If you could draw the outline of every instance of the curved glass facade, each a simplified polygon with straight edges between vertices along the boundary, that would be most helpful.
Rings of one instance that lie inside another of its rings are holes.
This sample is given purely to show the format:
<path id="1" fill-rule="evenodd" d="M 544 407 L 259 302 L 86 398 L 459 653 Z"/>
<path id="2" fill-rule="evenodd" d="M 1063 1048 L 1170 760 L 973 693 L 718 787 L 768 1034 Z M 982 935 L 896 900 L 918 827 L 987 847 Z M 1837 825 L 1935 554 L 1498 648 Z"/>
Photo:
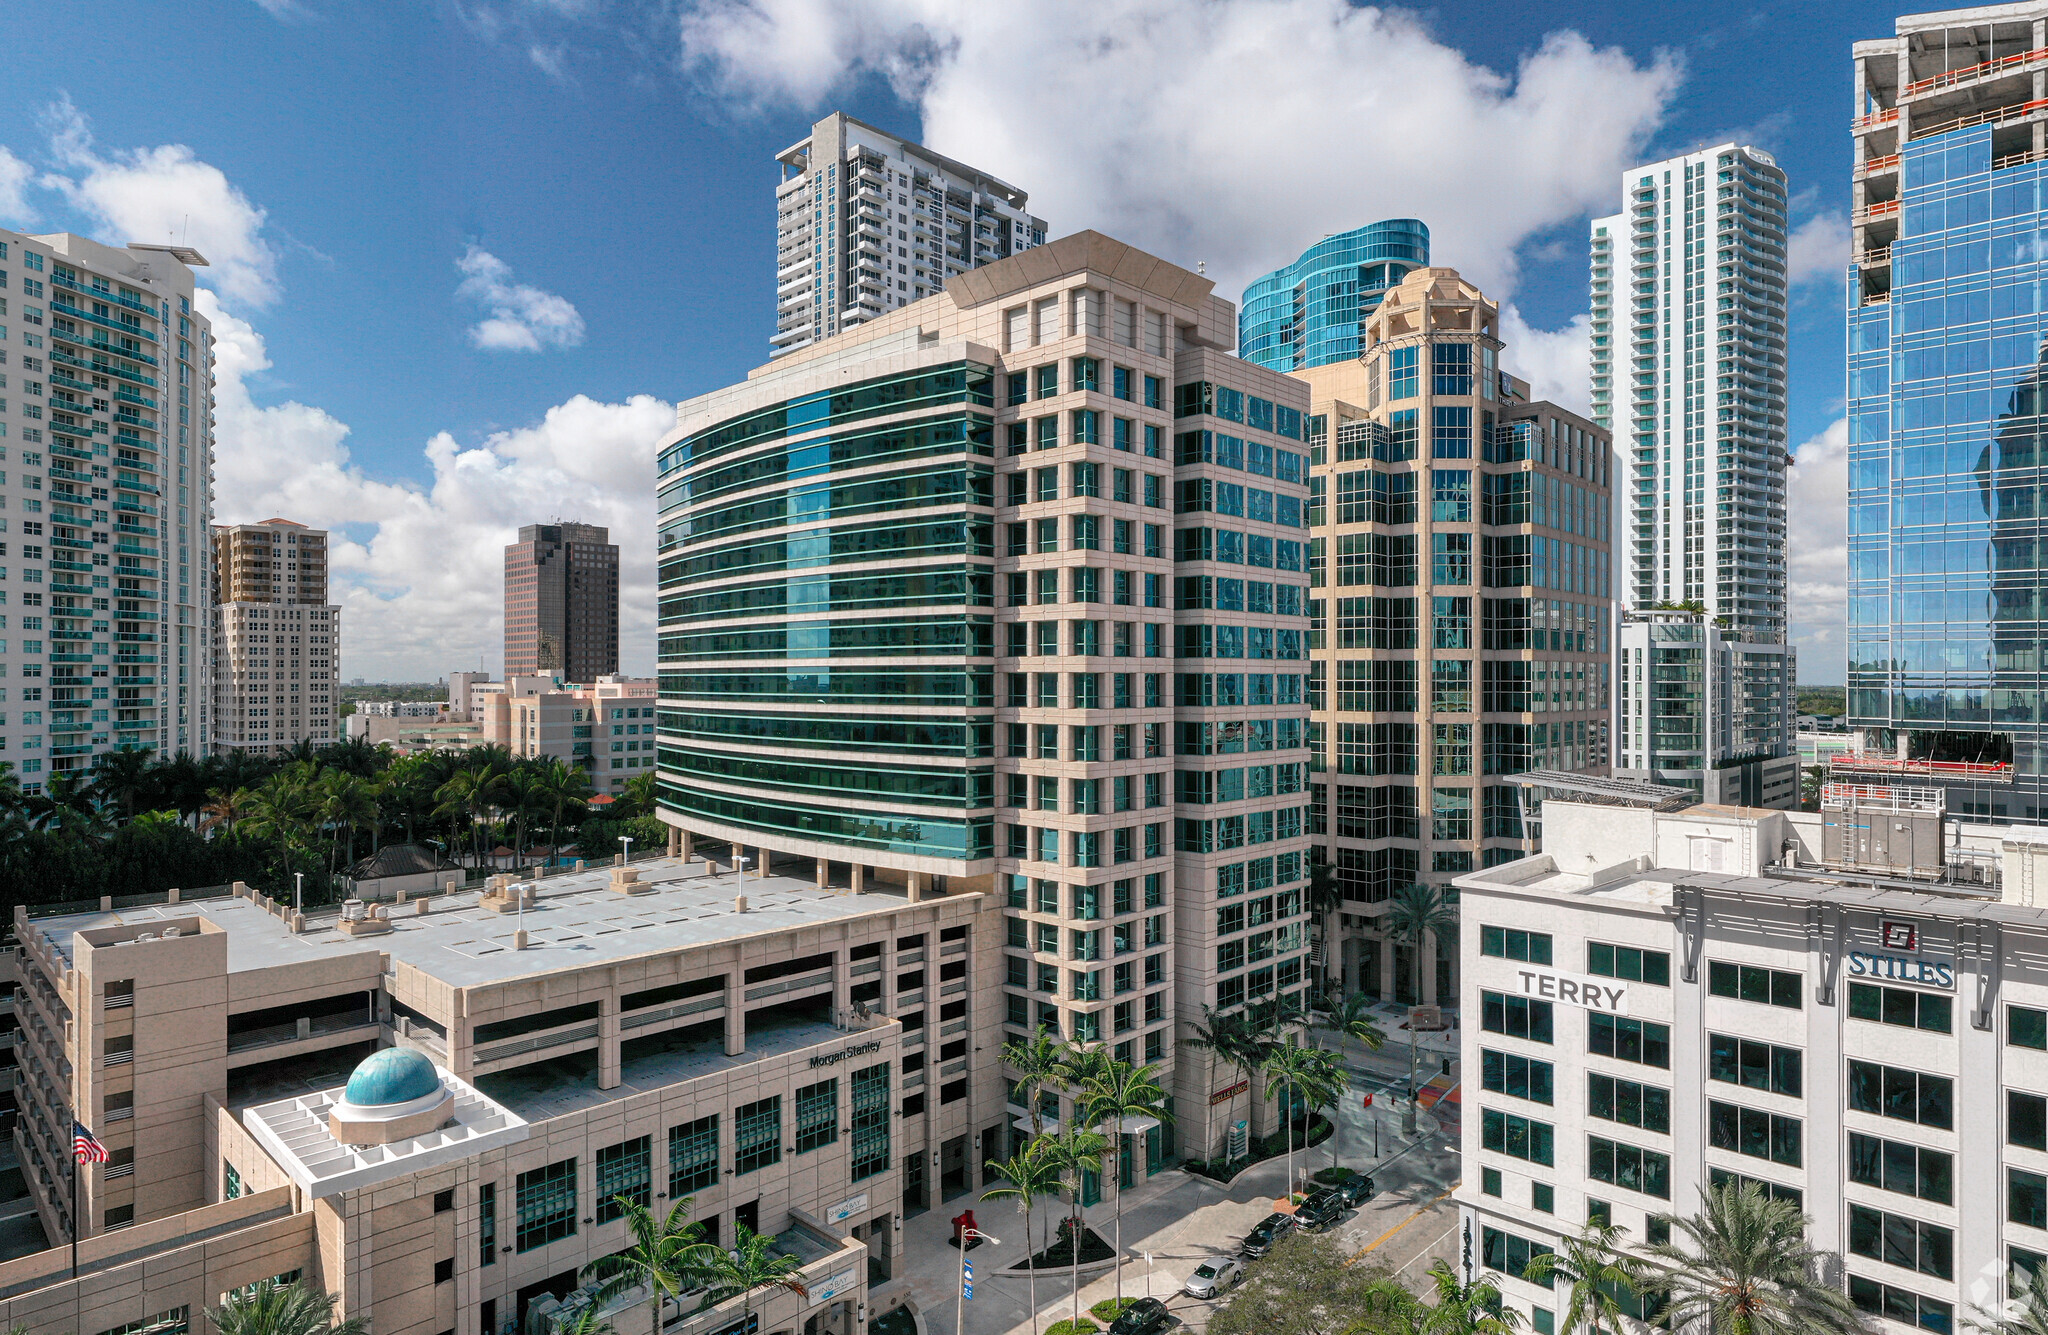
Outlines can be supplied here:
<path id="1" fill-rule="evenodd" d="M 664 806 L 717 823 L 875 851 L 973 862 L 993 856 L 993 370 L 964 361 L 864 380 L 760 408 L 692 432 L 662 450 L 659 497 L 661 800 Z"/>
<path id="2" fill-rule="evenodd" d="M 1429 233 L 1425 224 L 1415 219 L 1388 219 L 1325 238 L 1305 251 L 1294 263 L 1262 277 L 1246 287 L 1239 311 L 1239 357 L 1284 373 L 1354 358 L 1359 354 L 1365 320 L 1376 309 L 1382 296 L 1413 269 L 1429 265 Z"/>

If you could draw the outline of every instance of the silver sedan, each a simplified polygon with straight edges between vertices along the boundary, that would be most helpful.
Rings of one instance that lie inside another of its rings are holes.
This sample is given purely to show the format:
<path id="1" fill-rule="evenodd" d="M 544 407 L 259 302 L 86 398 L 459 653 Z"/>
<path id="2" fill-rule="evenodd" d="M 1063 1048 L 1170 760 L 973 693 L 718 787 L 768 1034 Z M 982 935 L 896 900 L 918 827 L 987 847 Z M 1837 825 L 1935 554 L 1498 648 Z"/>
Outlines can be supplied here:
<path id="1" fill-rule="evenodd" d="M 1185 1283 L 1184 1292 L 1190 1296 L 1205 1299 L 1214 1299 L 1234 1286 L 1244 1277 L 1244 1264 L 1238 1257 L 1213 1257 L 1201 1263 Z"/>

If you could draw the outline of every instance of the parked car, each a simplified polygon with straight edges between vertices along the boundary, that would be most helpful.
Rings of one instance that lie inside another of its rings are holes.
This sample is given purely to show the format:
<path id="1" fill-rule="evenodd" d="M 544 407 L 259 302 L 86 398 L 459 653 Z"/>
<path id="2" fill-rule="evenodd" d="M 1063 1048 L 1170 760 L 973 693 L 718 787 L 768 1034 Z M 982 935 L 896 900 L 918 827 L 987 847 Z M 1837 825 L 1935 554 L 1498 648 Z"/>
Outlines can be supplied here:
<path id="1" fill-rule="evenodd" d="M 1347 1206 L 1358 1206 L 1370 1201 L 1376 1194 L 1373 1178 L 1369 1175 L 1355 1174 L 1335 1189 L 1343 1196 Z"/>
<path id="2" fill-rule="evenodd" d="M 1299 1226 L 1300 1222 L 1294 1215 L 1275 1213 L 1266 1217 L 1245 1236 L 1242 1247 L 1243 1254 L 1252 1258 L 1259 1258 L 1268 1253 L 1276 1242 Z"/>
<path id="3" fill-rule="evenodd" d="M 1206 1299 L 1218 1297 L 1242 1280 L 1244 1273 L 1243 1263 L 1237 1257 L 1212 1257 L 1197 1267 L 1184 1286 L 1184 1291 L 1190 1296 Z"/>
<path id="4" fill-rule="evenodd" d="M 1310 1195 L 1296 1207 L 1296 1217 L 1304 1228 L 1315 1230 L 1326 1228 L 1341 1218 L 1347 1211 L 1349 1207 L 1341 1192 L 1333 1188 L 1325 1188 Z"/>
<path id="5" fill-rule="evenodd" d="M 1172 1319 L 1164 1303 L 1160 1299 L 1146 1297 L 1132 1301 L 1109 1326 L 1107 1335 L 1152 1335 L 1167 1328 Z"/>

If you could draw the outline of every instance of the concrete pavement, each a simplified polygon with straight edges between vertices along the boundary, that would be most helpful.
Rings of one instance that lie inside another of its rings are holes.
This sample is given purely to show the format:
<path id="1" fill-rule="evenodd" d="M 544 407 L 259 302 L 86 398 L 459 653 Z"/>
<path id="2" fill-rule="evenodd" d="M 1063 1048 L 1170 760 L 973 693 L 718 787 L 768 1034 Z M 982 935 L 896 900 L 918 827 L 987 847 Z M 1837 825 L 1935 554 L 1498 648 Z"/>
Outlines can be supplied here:
<path id="1" fill-rule="evenodd" d="M 1354 1085 L 1339 1113 L 1340 1135 L 1294 1157 L 1298 1176 L 1330 1165 L 1335 1150 L 1345 1166 L 1374 1175 L 1379 1195 L 1336 1226 L 1332 1234 L 1347 1252 L 1385 1262 L 1413 1286 L 1434 1256 L 1452 1254 L 1455 1215 L 1447 1196 L 1458 1175 L 1455 1131 L 1423 1111 L 1414 1140 L 1400 1138 L 1401 1110 L 1388 1095 L 1405 1089 L 1408 1066 L 1407 1036 L 1391 1033 L 1383 1053 L 1370 1055 L 1353 1043 L 1345 1052 Z M 966 1305 L 965 1335 L 1028 1335 L 1075 1310 L 1068 1271 L 1042 1272 L 1037 1279 L 1038 1321 L 1032 1322 L 1027 1277 L 1000 1273 L 1039 1248 L 1027 1243 L 1022 1219 L 1013 1203 L 979 1200 L 979 1191 L 952 1199 L 904 1223 L 897 1280 L 869 1292 L 869 1319 L 906 1302 L 919 1315 L 921 1335 L 956 1335 L 954 1317 L 959 1254 L 949 1243 L 952 1216 L 971 1204 L 982 1227 L 1004 1241 L 974 1249 L 974 1299 Z M 1184 1279 L 1208 1256 L 1235 1253 L 1243 1234 L 1267 1214 L 1286 1183 L 1285 1157 L 1257 1164 L 1228 1186 L 1176 1169 L 1163 1171 L 1123 1195 L 1123 1296 L 1159 1296 L 1188 1328 L 1199 1332 L 1217 1305 L 1179 1294 Z M 1115 1271 L 1107 1263 L 1081 1269 L 1080 1311 L 1115 1294 Z M 1087 1222 L 1105 1241 L 1115 1242 L 1114 1198 L 1087 1209 Z M 1054 1204 L 1035 1211 L 1034 1230 L 1039 1246 L 1062 1208 Z M 1369 1089 L 1377 1093 L 1372 1113 L 1361 1107 L 1360 1094 Z M 1437 1075 L 1441 1066 L 1426 1058 L 1418 1079 Z M 1376 1117 L 1381 1153 L 1372 1155 Z M 1432 1038 L 1455 1046 L 1456 1032 Z"/>

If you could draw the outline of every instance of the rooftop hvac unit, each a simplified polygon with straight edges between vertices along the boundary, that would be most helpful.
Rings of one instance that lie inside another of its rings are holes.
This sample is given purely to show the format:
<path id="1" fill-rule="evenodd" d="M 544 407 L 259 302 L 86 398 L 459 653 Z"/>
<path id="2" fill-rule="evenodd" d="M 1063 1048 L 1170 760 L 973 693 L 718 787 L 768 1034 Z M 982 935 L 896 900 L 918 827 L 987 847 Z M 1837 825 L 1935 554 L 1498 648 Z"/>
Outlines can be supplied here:
<path id="1" fill-rule="evenodd" d="M 1943 877 L 1946 862 L 1944 833 L 1945 793 L 1939 788 L 1830 783 L 1823 790 L 1821 805 L 1823 828 L 1821 859 L 1824 866 L 1932 880 Z"/>

